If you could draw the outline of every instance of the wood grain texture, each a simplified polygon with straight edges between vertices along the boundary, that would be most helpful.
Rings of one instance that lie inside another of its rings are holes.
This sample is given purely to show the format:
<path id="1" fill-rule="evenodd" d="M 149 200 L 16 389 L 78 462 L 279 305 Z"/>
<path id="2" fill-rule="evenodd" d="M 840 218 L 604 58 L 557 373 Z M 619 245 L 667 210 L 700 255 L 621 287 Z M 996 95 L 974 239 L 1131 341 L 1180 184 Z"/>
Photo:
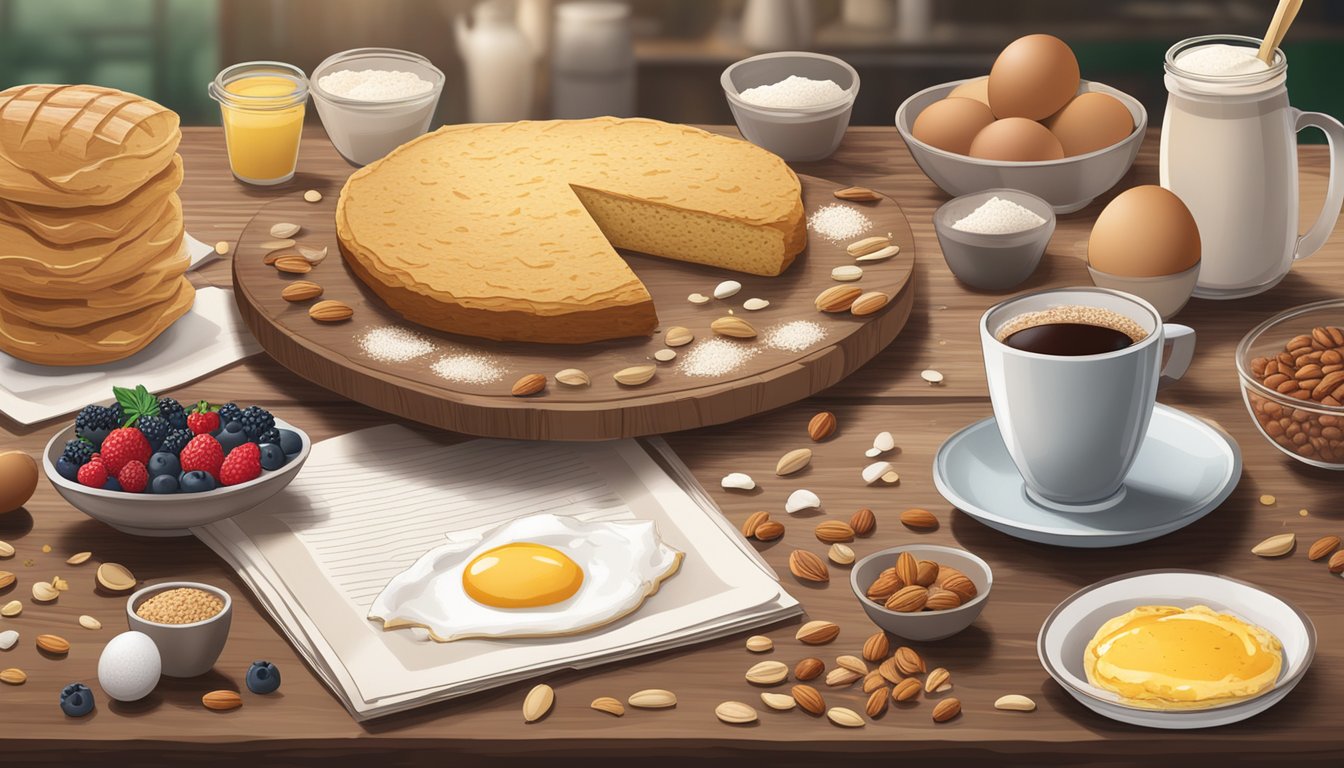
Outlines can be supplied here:
<path id="1" fill-rule="evenodd" d="M 539 724 L 521 723 L 526 683 L 361 726 L 354 723 L 299 659 L 229 569 L 198 542 L 137 540 L 85 518 L 43 484 L 26 509 L 0 517 L 0 536 L 20 550 L 0 568 L 18 573 L 20 583 L 0 593 L 0 601 L 23 599 L 24 615 L 0 624 L 24 633 L 18 648 L 0 654 L 0 666 L 25 668 L 28 684 L 0 690 L 0 750 L 6 765 L 69 764 L 77 757 L 118 765 L 226 764 L 248 759 L 295 765 L 452 761 L 461 765 L 601 755 L 607 764 L 818 765 L 849 764 L 848 756 L 943 765 L 1336 765 L 1344 740 L 1344 712 L 1334 695 L 1344 681 L 1344 615 L 1338 608 L 1344 582 L 1305 558 L 1303 546 L 1286 560 L 1261 560 L 1248 550 L 1264 537 L 1289 529 L 1303 542 L 1344 530 L 1337 475 L 1291 462 L 1259 436 L 1242 406 L 1230 355 L 1237 338 L 1279 308 L 1344 290 L 1344 232 L 1265 296 L 1222 304 L 1194 300 L 1178 319 L 1198 329 L 1200 349 L 1187 380 L 1163 392 L 1161 400 L 1222 424 L 1240 443 L 1246 460 L 1241 486 L 1220 508 L 1187 529 L 1143 545 L 1098 552 L 1070 551 L 1021 542 L 983 527 L 941 500 L 930 479 L 931 458 L 946 435 L 990 413 L 973 321 L 999 296 L 967 291 L 941 264 L 929 217 L 944 198 L 917 170 L 892 128 L 853 129 L 833 159 L 799 166 L 800 172 L 877 187 L 900 203 L 912 222 L 917 249 L 915 314 L 894 344 L 847 380 L 799 404 L 731 424 L 670 435 L 668 439 L 735 524 L 757 509 L 768 509 L 789 528 L 784 538 L 761 549 L 812 617 L 833 619 L 843 630 L 835 644 L 805 650 L 793 638 L 797 622 L 766 629 L 776 648 L 765 656 L 791 663 L 814 652 L 831 664 L 840 653 L 855 653 L 872 629 L 840 575 L 823 588 L 800 585 L 786 573 L 787 552 L 796 547 L 825 552 L 810 531 L 821 519 L 843 519 L 863 504 L 878 512 L 877 532 L 853 545 L 858 554 L 916 540 L 964 546 L 985 558 L 995 570 L 995 587 L 984 613 L 971 629 L 948 640 L 916 646 L 932 664 L 949 668 L 965 712 L 948 724 L 933 725 L 928 701 L 896 708 L 863 729 L 845 730 L 798 713 L 765 711 L 756 727 L 726 727 L 712 716 L 718 702 L 757 696 L 741 676 L 758 658 L 741 647 L 746 635 L 598 670 L 552 676 L 557 709 Z M 1284 702 L 1249 722 L 1205 732 L 1154 732 L 1111 722 L 1084 710 L 1046 676 L 1035 657 L 1035 636 L 1050 608 L 1077 589 L 1114 574 L 1155 567 L 1192 568 L 1237 575 L 1294 602 L 1313 618 L 1321 638 L 1317 659 L 1302 683 Z M 102 559 L 123 563 L 148 582 L 190 578 L 223 586 L 235 597 L 233 633 L 215 672 L 199 680 L 167 681 L 141 705 L 110 705 L 94 683 L 98 651 L 124 624 L 124 600 L 94 592 L 92 570 Z M 188 129 L 184 143 L 188 182 L 183 191 L 189 229 L 203 240 L 234 240 L 257 210 L 276 196 L 313 186 L 336 193 L 322 178 L 343 165 L 315 131 L 304 142 L 298 179 L 287 189 L 258 192 L 231 181 L 218 130 Z M 384 413 L 344 400 L 260 355 L 167 395 L 261 403 L 321 439 L 390 420 Z M 1084 239 L 1103 201 L 1062 219 L 1043 265 L 1030 286 L 1085 284 Z M 198 697 L 208 690 L 240 686 L 248 663 L 269 658 L 283 669 L 284 687 L 269 699 L 245 694 L 243 709 L 222 715 L 201 709 Z M 816 445 L 812 467 L 786 482 L 769 471 L 787 449 L 807 445 L 807 420 L 821 408 L 837 413 L 840 428 L 832 440 Z M 620 720 L 587 708 L 593 697 L 626 695 L 644 687 L 670 687 L 681 697 L 675 711 L 626 713 Z M 857 477 L 873 435 L 883 429 L 897 435 L 900 487 L 866 488 Z M 55 704 L 59 688 L 73 679 L 93 683 L 100 707 L 89 719 L 67 721 Z M 1303 219 L 1313 218 L 1324 193 L 1324 148 L 1303 147 Z M 0 450 L 18 448 L 36 456 L 56 422 L 26 428 L 0 418 Z M 797 486 L 820 494 L 826 512 L 803 519 L 781 514 L 783 500 Z M 27 600 L 32 581 L 60 574 L 73 588 L 45 608 Z M 929 534 L 913 534 L 894 521 L 902 509 L 918 506 L 934 511 L 942 526 Z M 40 657 L 32 639 L 40 632 L 63 634 L 75 646 L 65 661 Z M 1124 186 L 1155 181 L 1157 137 L 1154 132 Z M 747 471 L 765 482 L 751 495 L 721 491 L 716 481 L 728 471 Z M 1040 706 L 1034 713 L 995 712 L 993 699 L 1010 692 L 1029 694 Z M 835 693 L 822 687 L 829 701 L 861 710 L 858 687 Z M 228 286 L 226 259 L 195 279 Z M 947 375 L 943 387 L 929 387 L 917 374 L 931 365 Z M 81 612 L 100 617 L 105 629 L 91 633 L 74 623 Z M 80 567 L 64 566 L 65 556 L 92 549 L 95 559 Z M 1274 507 L 1258 503 L 1261 493 L 1278 497 Z"/>
<path id="2" fill-rule="evenodd" d="M 817 311 L 813 303 L 819 292 L 839 284 L 830 277 L 832 267 L 854 264 L 844 246 L 814 234 L 793 265 L 779 277 L 762 277 L 628 253 L 623 255 L 654 297 L 660 328 L 652 337 L 623 339 L 574 346 L 496 342 L 440 332 L 405 322 L 360 281 L 341 256 L 334 226 L 335 195 L 314 206 L 293 193 L 266 206 L 243 231 L 233 260 L 235 292 L 247 326 L 271 356 L 299 374 L 360 403 L 432 426 L 480 436 L 519 439 L 594 440 L 661 434 L 726 422 L 791 403 L 840 382 L 892 342 L 909 317 L 915 297 L 910 281 L 916 254 L 910 244 L 885 261 L 864 264 L 863 278 L 850 284 L 859 290 L 883 292 L 894 299 L 876 314 L 865 318 Z M 732 341 L 756 353 L 731 374 L 720 376 L 687 376 L 678 366 L 696 344 L 715 336 L 709 323 L 731 312 L 757 329 L 756 341 Z M 304 275 L 284 275 L 262 261 L 272 225 L 282 222 L 299 224 L 301 244 L 327 248 L 330 256 Z M 436 344 L 436 351 L 404 363 L 378 362 L 362 351 L 357 338 L 367 330 L 392 325 L 411 328 Z M 355 309 L 352 321 L 333 324 L 314 323 L 306 314 L 310 302 L 292 303 L 280 297 L 281 288 L 295 278 L 323 285 L 322 300 L 340 300 Z M 436 375 L 431 366 L 444 355 L 472 355 L 505 371 L 491 384 L 454 383 Z M 773 327 L 795 320 L 814 321 L 827 333 L 823 342 L 801 351 L 774 350 L 762 341 Z M 890 234 L 896 244 L 909 244 L 914 236 L 898 204 L 888 200 L 855 205 L 873 222 L 869 234 Z M 837 202 L 832 192 L 847 185 L 803 176 L 803 199 L 808 213 Z M 697 341 L 675 349 L 681 359 L 657 364 L 652 355 L 664 347 L 664 332 L 675 325 L 691 329 Z M 617 384 L 611 375 L 633 365 L 657 365 L 654 379 L 636 388 Z M 512 397 L 509 388 L 519 377 L 534 372 L 549 378 L 546 391 L 526 398 Z M 698 305 L 686 300 L 692 292 L 710 296 L 720 281 L 732 279 L 744 286 L 734 297 Z M 579 367 L 591 377 L 591 386 L 569 387 L 554 381 L 555 371 Z M 746 311 L 742 303 L 753 296 L 771 301 L 764 310 Z"/>

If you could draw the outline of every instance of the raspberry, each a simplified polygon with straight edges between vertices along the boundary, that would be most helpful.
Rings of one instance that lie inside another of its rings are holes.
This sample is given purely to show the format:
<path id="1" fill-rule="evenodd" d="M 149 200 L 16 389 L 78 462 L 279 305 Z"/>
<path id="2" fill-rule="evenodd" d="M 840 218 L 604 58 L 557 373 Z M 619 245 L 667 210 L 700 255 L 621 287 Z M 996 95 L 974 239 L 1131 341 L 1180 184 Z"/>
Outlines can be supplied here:
<path id="1" fill-rule="evenodd" d="M 114 429 L 104 440 L 100 449 L 100 453 L 108 472 L 116 476 L 128 462 L 135 460 L 143 464 L 147 463 L 152 453 L 150 443 L 139 429 L 132 427 Z"/>
<path id="2" fill-rule="evenodd" d="M 226 486 L 238 485 L 256 478 L 261 475 L 260 450 L 256 444 L 248 442 L 237 446 L 225 457 L 219 473 L 219 478 L 221 485 Z"/>
<path id="3" fill-rule="evenodd" d="M 83 486 L 94 488 L 102 488 L 108 478 L 106 468 L 99 454 L 94 454 L 90 460 L 78 469 L 77 480 Z"/>
<path id="4" fill-rule="evenodd" d="M 134 493 L 143 492 L 148 484 L 148 473 L 145 465 L 138 461 L 132 460 L 127 463 L 117 475 L 117 479 L 121 486 L 123 491 Z"/>
<path id="5" fill-rule="evenodd" d="M 207 434 L 197 434 L 182 450 L 179 457 L 183 473 L 197 470 L 203 471 L 218 479 L 224 458 L 223 449 L 215 438 Z"/>

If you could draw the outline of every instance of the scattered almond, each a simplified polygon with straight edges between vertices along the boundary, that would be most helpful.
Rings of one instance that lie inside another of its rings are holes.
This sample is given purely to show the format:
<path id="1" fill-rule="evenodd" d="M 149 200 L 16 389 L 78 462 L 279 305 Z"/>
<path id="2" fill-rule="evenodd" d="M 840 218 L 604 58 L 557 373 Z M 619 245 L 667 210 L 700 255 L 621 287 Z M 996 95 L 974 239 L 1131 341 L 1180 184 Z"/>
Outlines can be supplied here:
<path id="1" fill-rule="evenodd" d="M 300 244 L 295 247 L 300 256 L 310 264 L 315 266 L 323 261 L 328 256 L 328 248 L 325 246 L 317 247 Z"/>
<path id="2" fill-rule="evenodd" d="M 66 561 L 67 564 L 74 566 L 82 564 L 90 559 L 92 553 L 86 551 L 77 553 L 69 557 Z"/>
<path id="3" fill-rule="evenodd" d="M 664 342 L 667 346 L 674 347 L 684 346 L 694 340 L 695 336 L 689 329 L 681 326 L 673 326 L 666 331 L 664 335 Z"/>
<path id="4" fill-rule="evenodd" d="M 894 684 L 900 682 L 903 678 L 896 665 L 894 658 L 889 657 L 879 665 L 877 672 L 887 681 Z"/>
<path id="5" fill-rule="evenodd" d="M 876 719 L 886 712 L 889 705 L 890 695 L 884 684 L 880 689 L 873 690 L 869 693 L 869 697 L 865 706 L 865 712 L 870 719 Z"/>
<path id="6" fill-rule="evenodd" d="M 202 698 L 202 704 L 208 709 L 215 711 L 229 711 L 239 709 L 242 705 L 242 700 L 239 693 L 231 690 L 217 690 L 205 694 Z"/>
<path id="7" fill-rule="evenodd" d="M 889 245 L 877 250 L 855 257 L 855 261 L 859 263 L 878 262 L 892 257 L 900 253 L 900 247 L 896 245 Z"/>
<path id="8" fill-rule="evenodd" d="M 1328 568 L 1330 572 L 1335 574 L 1344 573 L 1344 551 L 1338 551 L 1330 557 L 1328 564 Z"/>
<path id="9" fill-rule="evenodd" d="M 838 667 L 844 669 L 857 673 L 861 676 L 867 674 L 869 670 L 864 660 L 856 656 L 850 655 L 842 655 L 837 657 L 836 662 Z"/>
<path id="10" fill-rule="evenodd" d="M 850 669 L 838 667 L 828 671 L 825 677 L 825 682 L 827 686 L 834 687 L 842 687 L 851 685 L 865 675 Z"/>
<path id="11" fill-rule="evenodd" d="M 35 582 L 32 587 L 32 596 L 35 601 L 42 602 L 50 602 L 56 600 L 59 596 L 59 591 L 53 586 L 46 582 Z"/>
<path id="12" fill-rule="evenodd" d="M 943 692 L 951 689 L 950 673 L 944 668 L 938 667 L 928 673 L 925 682 L 924 689 L 926 693 L 934 693 Z"/>
<path id="13" fill-rule="evenodd" d="M 318 322 L 333 323 L 348 320 L 353 316 L 353 309 L 342 301 L 328 299 L 318 302 L 310 307 L 309 312 L 310 318 Z"/>
<path id="14" fill-rule="evenodd" d="M 68 581 L 58 576 L 52 578 L 51 585 L 59 592 L 69 591 L 69 585 Z"/>
<path id="15" fill-rule="evenodd" d="M 816 538 L 823 543 L 846 542 L 853 541 L 855 533 L 849 524 L 838 520 L 825 520 L 818 524 L 814 530 Z"/>
<path id="16" fill-rule="evenodd" d="M 852 186 L 833 191 L 833 195 L 839 199 L 854 202 L 875 202 L 882 199 L 878 193 L 868 188 L 859 186 Z"/>
<path id="17" fill-rule="evenodd" d="M 258 248 L 263 252 L 268 253 L 293 248 L 296 244 L 295 240 L 287 238 L 276 239 L 259 243 Z"/>
<path id="18" fill-rule="evenodd" d="M 832 269 L 831 276 L 833 280 L 840 282 L 854 282 L 860 280 L 863 275 L 863 268 L 853 265 L 841 265 Z"/>
<path id="19" fill-rule="evenodd" d="M 128 591 L 136 587 L 137 582 L 133 574 L 125 567 L 119 564 L 107 562 L 100 565 L 96 573 L 96 580 L 99 586 L 109 591 L 118 592 Z"/>
<path id="20" fill-rule="evenodd" d="M 894 701 L 900 702 L 904 702 L 912 700 L 918 696 L 922 689 L 920 682 L 916 678 L 910 677 L 906 677 L 896 682 L 891 692 L 891 696 Z"/>
<path id="21" fill-rule="evenodd" d="M 790 572 L 796 577 L 805 581 L 824 583 L 829 581 L 829 570 L 823 561 L 816 554 L 803 550 L 795 550 L 790 553 L 788 560 Z"/>
<path id="22" fill-rule="evenodd" d="M 755 709 L 745 703 L 734 701 L 727 701 L 718 705 L 715 709 L 715 715 L 721 721 L 728 724 L 745 724 L 754 722 L 759 718 Z"/>
<path id="23" fill-rule="evenodd" d="M 786 453 L 778 460 L 775 472 L 777 476 L 787 476 L 798 472 L 807 467 L 813 456 L 812 450 L 807 448 L 797 448 Z"/>
<path id="24" fill-rule="evenodd" d="M 832 622 L 821 620 L 813 620 L 802 625 L 794 638 L 805 644 L 812 645 L 819 645 L 828 643 L 836 639 L 840 631 L 838 626 Z"/>
<path id="25" fill-rule="evenodd" d="M 938 520 L 932 513 L 926 510 L 917 508 L 912 508 L 901 513 L 900 517 L 901 523 L 912 529 L 919 530 L 932 530 L 938 528 Z"/>
<path id="26" fill-rule="evenodd" d="M 933 709 L 932 718 L 934 722 L 939 723 L 946 722 L 958 716 L 961 711 L 961 706 L 959 700 L 953 697 L 949 697 L 938 702 Z"/>
<path id="27" fill-rule="evenodd" d="M 817 494 L 807 489 L 799 489 L 792 492 L 786 500 L 785 507 L 785 511 L 789 514 L 793 514 L 810 509 L 820 509 L 821 501 Z"/>
<path id="28" fill-rule="evenodd" d="M 921 378 L 929 384 L 934 385 L 940 384 L 944 381 L 944 377 L 942 373 L 936 370 L 931 369 L 928 369 L 921 371 Z"/>
<path id="29" fill-rule="evenodd" d="M 718 334 L 733 338 L 747 339 L 756 337 L 757 333 L 751 324 L 739 317 L 732 315 L 726 315 L 711 322 L 711 330 Z"/>
<path id="30" fill-rule="evenodd" d="M 770 306 L 770 301 L 763 299 L 754 297 L 746 300 L 743 304 L 743 309 L 747 311 L 757 311 L 762 310 Z"/>
<path id="31" fill-rule="evenodd" d="M 6 588 L 15 583 L 17 577 L 14 573 L 6 571 L 0 571 L 0 589 Z"/>
<path id="32" fill-rule="evenodd" d="M 909 676 L 926 672 L 925 662 L 917 652 L 905 645 L 896 650 L 894 657 L 897 669 L 904 675 Z"/>
<path id="33" fill-rule="evenodd" d="M 1251 549 L 1252 553 L 1262 557 L 1278 557 L 1286 555 L 1293 549 L 1295 542 L 1295 533 L 1283 533 L 1268 537 Z"/>
<path id="34" fill-rule="evenodd" d="M 772 541 L 781 538 L 785 532 L 785 527 L 782 523 L 772 520 L 768 520 L 758 525 L 755 534 L 755 538 L 760 541 Z"/>
<path id="35" fill-rule="evenodd" d="M 852 728 L 862 727 L 866 724 L 862 717 L 852 710 L 842 707 L 834 707 L 826 711 L 827 716 L 830 721 L 838 726 Z"/>
<path id="36" fill-rule="evenodd" d="M 874 663 L 878 663 L 886 659 L 890 652 L 889 641 L 884 631 L 878 631 L 869 637 L 865 642 L 862 651 L 863 658 Z"/>
<path id="37" fill-rule="evenodd" d="M 277 223 L 271 226 L 269 231 L 271 236 L 278 239 L 284 239 L 293 238 L 301 229 L 300 225 L 292 223 L 283 222 Z"/>
<path id="38" fill-rule="evenodd" d="M 1329 556 L 1335 552 L 1341 545 L 1341 541 L 1340 537 L 1332 535 L 1327 535 L 1319 539 L 1311 545 L 1308 554 L 1308 559 L 1314 561 L 1320 560 Z"/>
<path id="39" fill-rule="evenodd" d="M 670 708 L 676 706 L 678 700 L 673 692 L 663 689 L 645 689 L 630 695 L 626 702 L 633 707 L 647 709 L 655 709 Z"/>
<path id="40" fill-rule="evenodd" d="M 652 365 L 637 365 L 622 369 L 613 374 L 613 379 L 619 384 L 626 386 L 640 386 L 651 380 L 656 372 L 656 367 Z"/>
<path id="41" fill-rule="evenodd" d="M 838 565 L 845 566 L 852 565 L 856 558 L 856 555 L 852 548 L 842 543 L 832 543 L 828 550 L 827 555 L 830 560 Z"/>
<path id="42" fill-rule="evenodd" d="M 617 717 L 623 716 L 625 712 L 624 706 L 617 699 L 610 697 L 600 697 L 591 701 L 590 708 L 598 711 L 607 713 Z"/>
<path id="43" fill-rule="evenodd" d="M 873 485 L 895 471 L 889 461 L 879 461 L 867 465 L 861 471 L 861 477 L 866 485 Z"/>
<path id="44" fill-rule="evenodd" d="M 301 256 L 297 255 L 285 255 L 275 259 L 272 265 L 279 271 L 288 274 L 306 274 L 310 272 L 312 268 L 312 264 Z"/>
<path id="45" fill-rule="evenodd" d="M 724 476 L 721 480 L 721 487 L 728 489 L 744 490 L 748 491 L 754 489 L 756 485 L 753 479 L 748 474 L 737 472 L 733 472 Z"/>
<path id="46" fill-rule="evenodd" d="M 788 676 L 788 667 L 782 662 L 775 660 L 765 660 L 757 663 L 747 670 L 745 677 L 748 682 L 759 685 L 774 685 L 784 682 Z"/>
<path id="47" fill-rule="evenodd" d="M 78 620 L 81 627 L 90 630 L 97 630 L 102 628 L 102 624 L 101 621 L 94 617 L 89 615 L 81 615 Z"/>
<path id="48" fill-rule="evenodd" d="M 36 644 L 39 649 L 48 653 L 58 655 L 64 655 L 69 653 L 71 647 L 68 640 L 53 634 L 41 634 L 36 637 Z"/>
<path id="49" fill-rule="evenodd" d="M 825 712 L 825 701 L 821 694 L 813 686 L 800 684 L 792 687 L 790 693 L 798 707 L 811 714 L 819 716 Z"/>
<path id="50" fill-rule="evenodd" d="M 865 537 L 870 535 L 876 530 L 876 521 L 874 513 L 871 509 L 865 507 L 859 509 L 851 516 L 850 525 L 856 536 Z"/>
<path id="51" fill-rule="evenodd" d="M 536 722 L 545 716 L 553 707 L 555 700 L 554 690 L 548 684 L 538 684 L 531 689 L 526 696 L 523 705 L 523 715 L 525 723 Z"/>
<path id="52" fill-rule="evenodd" d="M 869 254 L 878 251 L 891 245 L 890 238 L 882 236 L 871 236 L 849 244 L 845 249 L 850 256 L 857 257 Z"/>
<path id="53" fill-rule="evenodd" d="M 305 280 L 297 280 L 285 285 L 281 292 L 282 298 L 290 302 L 298 302 L 305 301 L 319 297 L 323 293 L 323 289 L 319 284 Z"/>
<path id="54" fill-rule="evenodd" d="M 746 641 L 745 646 L 748 651 L 755 653 L 762 653 L 767 652 L 773 649 L 773 642 L 770 637 L 759 635 L 749 637 Z"/>
<path id="55" fill-rule="evenodd" d="M 807 430 L 810 439 L 815 442 L 824 441 L 834 433 L 837 427 L 837 420 L 834 414 L 828 411 L 823 411 L 814 415 L 808 423 Z"/>
<path id="56" fill-rule="evenodd" d="M 820 659 L 815 657 L 808 657 L 801 660 L 795 665 L 794 672 L 794 677 L 800 681 L 805 681 L 814 679 L 818 677 L 824 672 L 825 666 L 824 662 Z"/>
<path id="57" fill-rule="evenodd" d="M 15 668 L 8 668 L 0 671 L 0 682 L 15 686 L 23 684 L 27 679 L 27 675 L 21 669 Z"/>
<path id="58" fill-rule="evenodd" d="M 1029 712 L 1036 710 L 1036 705 L 1034 701 L 1028 697 L 1016 694 L 1008 694 L 997 699 L 994 704 L 995 708 L 1000 710 Z"/>
<path id="59" fill-rule="evenodd" d="M 310 189 L 304 192 L 303 198 L 306 202 L 313 203 L 318 203 L 323 199 L 323 195 L 317 190 Z"/>
<path id="60" fill-rule="evenodd" d="M 741 527 L 741 533 L 746 538 L 753 538 L 760 524 L 769 521 L 769 514 L 764 511 L 757 511 L 752 513 L 746 518 Z"/>
<path id="61" fill-rule="evenodd" d="M 695 304 L 704 304 L 710 301 L 709 297 L 699 293 L 693 293 L 688 296 L 688 302 Z"/>
<path id="62" fill-rule="evenodd" d="M 719 283 L 712 292 L 714 298 L 722 300 L 730 298 L 740 292 L 742 287 L 741 283 L 735 280 L 727 280 Z"/>
<path id="63" fill-rule="evenodd" d="M 217 241 L 214 246 L 214 252 L 218 255 L 223 256 L 228 255 L 231 249 L 230 243 L 226 241 Z"/>
<path id="64" fill-rule="evenodd" d="M 864 692 L 871 694 L 873 691 L 882 689 L 885 694 L 888 683 L 879 670 L 873 670 L 864 676 L 861 686 Z"/>
<path id="65" fill-rule="evenodd" d="M 576 368 L 567 368 L 560 371 L 555 374 L 556 381 L 567 386 L 577 387 L 590 385 L 590 377 L 583 371 Z"/>
<path id="66" fill-rule="evenodd" d="M 818 310 L 829 313 L 847 312 L 854 303 L 863 293 L 862 289 L 851 285 L 836 285 L 826 289 L 819 294 L 815 301 L 815 305 Z"/>
<path id="67" fill-rule="evenodd" d="M 515 397 L 525 397 L 535 395 L 541 393 L 545 390 L 547 382 L 547 377 L 543 374 L 535 373 L 531 373 L 523 376 L 516 380 L 511 388 L 511 395 Z"/>
<path id="68" fill-rule="evenodd" d="M 798 705 L 792 695 L 768 692 L 762 692 L 760 695 L 762 702 L 770 709 L 781 711 L 787 711 L 793 709 Z"/>
<path id="69" fill-rule="evenodd" d="M 653 357 L 659 362 L 670 362 L 678 356 L 675 350 L 663 348 L 654 352 Z"/>
<path id="70" fill-rule="evenodd" d="M 876 313 L 888 304 L 891 296 L 883 292 L 877 291 L 872 291 L 863 294 L 853 301 L 849 311 L 855 316 L 867 316 Z"/>
<path id="71" fill-rule="evenodd" d="M 0 607 L 0 617 L 11 618 L 15 617 L 21 614 L 23 607 L 22 603 L 18 600 L 11 600 L 2 607 Z"/>

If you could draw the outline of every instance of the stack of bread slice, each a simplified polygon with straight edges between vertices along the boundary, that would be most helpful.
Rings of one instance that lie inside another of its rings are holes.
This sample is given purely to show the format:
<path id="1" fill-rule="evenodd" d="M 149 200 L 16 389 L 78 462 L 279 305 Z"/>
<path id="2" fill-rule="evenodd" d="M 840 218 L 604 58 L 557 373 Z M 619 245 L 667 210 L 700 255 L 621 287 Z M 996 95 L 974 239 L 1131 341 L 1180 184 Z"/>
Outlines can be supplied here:
<path id="1" fill-rule="evenodd" d="M 126 92 L 91 85 L 25 85 L 0 92 L 0 349 L 24 361 L 47 365 L 94 365 L 123 359 L 145 347 L 192 306 L 195 291 L 184 275 L 190 263 L 184 242 L 183 214 L 177 191 L 183 176 L 178 115 L 157 103 Z"/>

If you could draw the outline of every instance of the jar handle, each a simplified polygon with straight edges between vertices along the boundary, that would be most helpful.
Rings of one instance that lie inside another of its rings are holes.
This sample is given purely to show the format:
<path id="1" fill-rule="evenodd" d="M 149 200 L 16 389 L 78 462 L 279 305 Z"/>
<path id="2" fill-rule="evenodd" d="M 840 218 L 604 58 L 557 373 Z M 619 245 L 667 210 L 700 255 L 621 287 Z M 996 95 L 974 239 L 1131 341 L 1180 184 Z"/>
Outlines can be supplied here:
<path id="1" fill-rule="evenodd" d="M 1330 160 L 1327 192 L 1323 208 L 1317 220 L 1307 232 L 1298 238 L 1294 260 L 1301 259 L 1311 255 L 1321 248 L 1332 233 L 1344 202 L 1344 124 L 1329 115 L 1316 112 L 1303 112 L 1296 110 L 1295 131 L 1299 132 L 1308 127 L 1318 127 L 1325 135 L 1328 143 Z"/>

